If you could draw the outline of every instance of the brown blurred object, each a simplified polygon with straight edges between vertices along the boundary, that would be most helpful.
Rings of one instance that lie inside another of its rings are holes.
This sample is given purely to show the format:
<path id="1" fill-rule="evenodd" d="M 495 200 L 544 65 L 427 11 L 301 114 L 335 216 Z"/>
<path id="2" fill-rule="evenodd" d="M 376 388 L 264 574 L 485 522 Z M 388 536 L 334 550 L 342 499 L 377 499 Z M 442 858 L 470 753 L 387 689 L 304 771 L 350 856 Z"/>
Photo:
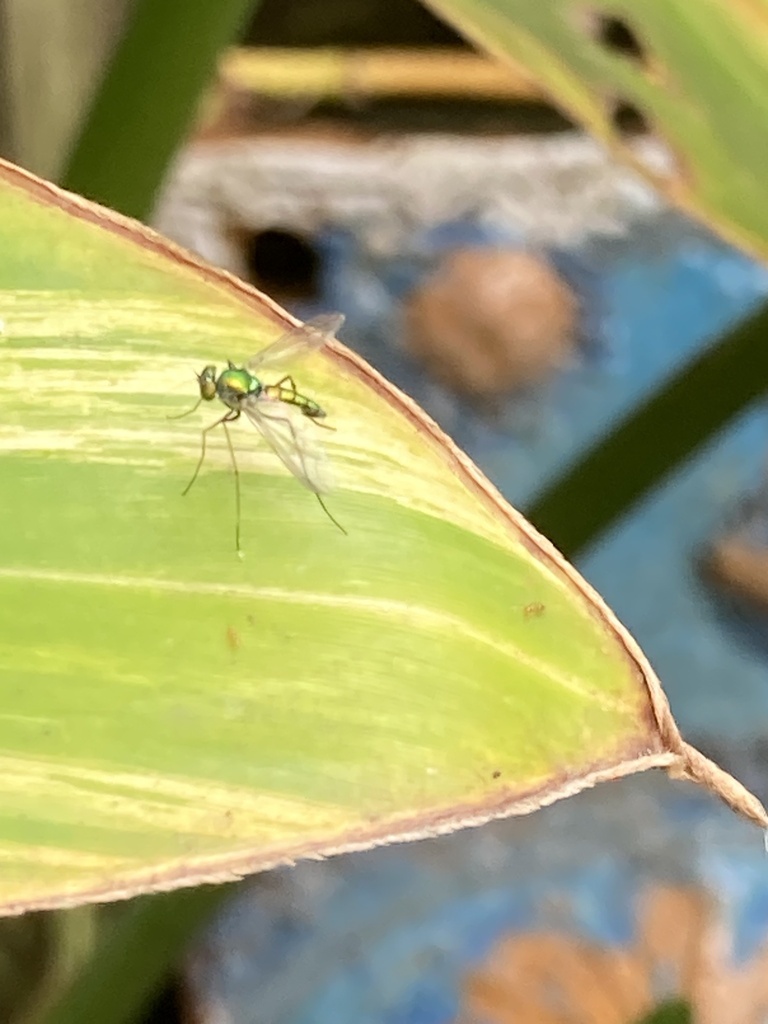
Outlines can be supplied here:
<path id="1" fill-rule="evenodd" d="M 470 400 L 492 404 L 517 390 L 541 382 L 574 358 L 579 305 L 572 291 L 545 260 L 531 254 L 506 250 L 460 249 L 449 254 L 435 274 L 427 279 L 408 299 L 405 306 L 405 342 L 409 351 L 445 386 Z"/>
<path id="2" fill-rule="evenodd" d="M 694 887 L 650 886 L 638 905 L 635 942 L 627 948 L 602 946 L 565 933 L 547 932 L 509 936 L 501 941 L 482 966 L 466 980 L 464 1002 L 455 1024 L 509 1024 L 523 1020 L 527 1024 L 626 1024 L 640 1020 L 663 1001 L 681 999 L 691 1007 L 692 1018 L 701 1024 L 761 1024 L 768 1009 L 768 949 L 762 947 L 747 964 L 736 966 L 731 962 L 730 937 L 709 894 Z"/>
<path id="3" fill-rule="evenodd" d="M 701 567 L 704 574 L 716 584 L 759 606 L 764 610 L 768 610 L 768 551 L 749 543 L 738 535 L 724 536 L 713 543 L 701 562 Z"/>

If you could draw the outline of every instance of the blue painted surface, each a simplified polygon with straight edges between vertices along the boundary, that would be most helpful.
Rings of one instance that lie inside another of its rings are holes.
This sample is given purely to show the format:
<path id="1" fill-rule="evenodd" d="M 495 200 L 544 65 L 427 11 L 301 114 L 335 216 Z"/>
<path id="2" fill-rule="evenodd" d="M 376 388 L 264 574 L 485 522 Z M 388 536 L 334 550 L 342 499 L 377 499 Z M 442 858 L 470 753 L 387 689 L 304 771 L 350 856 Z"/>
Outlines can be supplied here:
<path id="1" fill-rule="evenodd" d="M 764 407 L 750 411 L 600 542 L 580 560 L 580 568 L 638 639 L 662 679 L 679 723 L 688 734 L 712 734 L 735 741 L 762 735 L 768 728 L 768 658 L 758 639 L 767 632 L 765 624 L 740 622 L 726 613 L 723 603 L 702 584 L 692 563 L 698 548 L 720 533 L 739 497 L 754 490 L 762 474 L 768 437 L 768 417 Z"/>
<path id="2" fill-rule="evenodd" d="M 732 936 L 734 962 L 753 957 L 768 935 L 768 863 L 755 833 L 699 795 L 630 779 L 616 800 L 607 788 L 494 829 L 491 842 L 486 829 L 414 846 L 369 852 L 278 874 L 266 893 L 258 883 L 220 918 L 197 973 L 203 989 L 226 1006 L 234 1024 L 447 1024 L 457 1014 L 464 977 L 503 936 L 538 926 L 560 926 L 600 944 L 627 946 L 636 938 L 635 899 L 649 880 L 698 881 L 717 895 Z M 456 224 L 414 239 L 412 251 L 391 266 L 365 258 L 352 237 L 328 234 L 325 287 L 316 307 L 298 313 L 344 308 L 348 317 L 342 336 L 436 417 L 515 505 L 522 508 L 620 417 L 768 293 L 768 272 L 680 218 L 668 216 L 621 242 L 604 242 L 555 258 L 585 299 L 581 364 L 546 387 L 511 404 L 506 430 L 493 427 L 429 382 L 398 345 L 397 300 L 429 271 L 442 250 L 458 242 L 515 245 L 519 239 L 491 237 L 471 225 Z M 768 434 L 768 413 L 755 407 L 671 478 L 583 556 L 579 566 L 637 637 L 662 678 L 684 732 L 725 737 L 736 747 L 765 732 L 768 719 L 768 627 L 758 616 L 740 619 L 698 582 L 691 556 L 717 533 L 740 499 L 760 484 Z M 751 514 L 750 531 L 758 542 L 768 540 L 768 501 Z"/>
<path id="3" fill-rule="evenodd" d="M 588 793 L 524 819 L 409 846 L 376 850 L 281 872 L 266 896 L 257 882 L 222 914 L 196 971 L 213 1004 L 226 1007 L 235 1024 L 451 1024 L 461 1003 L 467 976 L 484 962 L 500 940 L 529 932 L 556 929 L 579 942 L 628 949 L 642 943 L 636 916 L 638 901 L 654 882 L 702 884 L 721 901 L 711 927 L 727 922 L 734 941 L 726 959 L 735 966 L 749 961 L 765 941 L 768 930 L 768 877 L 764 851 L 752 828 L 737 825 L 733 815 L 700 795 L 689 795 L 664 780 L 635 779 L 617 784 L 612 794 Z M 686 804 L 686 835 L 680 836 L 678 803 Z"/>
<path id="4" fill-rule="evenodd" d="M 352 236 L 329 235 L 320 246 L 326 256 L 322 295 L 314 305 L 297 308 L 303 316 L 329 309 L 344 309 L 348 320 L 339 335 L 428 410 L 516 505 L 523 507 L 615 422 L 682 364 L 755 307 L 768 292 L 768 271 L 678 216 L 669 215 L 627 240 L 595 243 L 579 252 L 547 254 L 575 287 L 584 303 L 582 363 L 537 392 L 509 402 L 512 431 L 495 429 L 431 382 L 399 346 L 399 299 L 436 265 L 437 258 L 453 243 L 502 244 L 502 236 L 477 229 L 471 233 L 463 222 L 445 227 L 437 245 L 433 231 L 413 240 L 413 254 L 393 271 L 386 261 L 372 261 Z M 529 406 L 524 434 L 514 430 L 517 406 Z M 520 243 L 510 238 L 510 248 Z"/>

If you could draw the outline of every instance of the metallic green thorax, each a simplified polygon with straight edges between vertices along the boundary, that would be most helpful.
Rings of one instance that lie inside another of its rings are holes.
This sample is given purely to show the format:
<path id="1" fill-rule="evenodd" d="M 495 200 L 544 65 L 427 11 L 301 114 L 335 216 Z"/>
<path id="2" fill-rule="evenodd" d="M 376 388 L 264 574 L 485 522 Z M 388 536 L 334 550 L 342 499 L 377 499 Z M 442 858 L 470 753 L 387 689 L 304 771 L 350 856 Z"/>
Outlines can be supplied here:
<path id="1" fill-rule="evenodd" d="M 263 390 L 262 383 L 245 368 L 237 368 L 231 363 L 219 376 L 215 384 L 215 393 L 225 405 L 234 410 L 238 409 L 241 402 L 246 396 L 258 396 Z M 202 394 L 202 381 L 201 383 L 201 396 Z"/>

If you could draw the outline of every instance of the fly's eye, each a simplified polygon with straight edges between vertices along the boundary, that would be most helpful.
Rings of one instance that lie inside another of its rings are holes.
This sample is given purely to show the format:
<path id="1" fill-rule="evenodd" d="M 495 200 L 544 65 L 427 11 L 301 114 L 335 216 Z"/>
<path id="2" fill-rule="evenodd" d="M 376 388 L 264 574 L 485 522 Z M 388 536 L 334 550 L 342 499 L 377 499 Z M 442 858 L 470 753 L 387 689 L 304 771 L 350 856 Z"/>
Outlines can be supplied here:
<path id="1" fill-rule="evenodd" d="M 212 400 L 216 394 L 216 371 L 214 366 L 206 366 L 202 372 L 198 377 L 199 386 L 201 398 L 207 401 Z"/>

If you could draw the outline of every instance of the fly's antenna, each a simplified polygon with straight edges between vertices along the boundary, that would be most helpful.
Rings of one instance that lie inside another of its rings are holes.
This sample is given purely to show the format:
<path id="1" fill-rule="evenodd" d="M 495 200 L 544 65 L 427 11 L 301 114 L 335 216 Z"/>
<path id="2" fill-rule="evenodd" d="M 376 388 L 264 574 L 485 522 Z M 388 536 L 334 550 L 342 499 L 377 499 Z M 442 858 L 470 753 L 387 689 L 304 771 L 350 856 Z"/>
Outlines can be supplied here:
<path id="1" fill-rule="evenodd" d="M 180 414 L 165 417 L 171 421 L 172 420 L 184 418 L 189 415 L 195 412 L 200 405 L 203 399 L 201 393 L 201 396 L 192 408 Z M 199 384 L 201 380 L 201 374 L 194 373 L 194 375 Z"/>
<path id="2" fill-rule="evenodd" d="M 335 518 L 328 509 L 319 493 L 315 492 L 315 495 L 320 505 L 327 516 L 336 527 L 346 536 L 348 536 L 348 532 L 346 530 Z"/>

